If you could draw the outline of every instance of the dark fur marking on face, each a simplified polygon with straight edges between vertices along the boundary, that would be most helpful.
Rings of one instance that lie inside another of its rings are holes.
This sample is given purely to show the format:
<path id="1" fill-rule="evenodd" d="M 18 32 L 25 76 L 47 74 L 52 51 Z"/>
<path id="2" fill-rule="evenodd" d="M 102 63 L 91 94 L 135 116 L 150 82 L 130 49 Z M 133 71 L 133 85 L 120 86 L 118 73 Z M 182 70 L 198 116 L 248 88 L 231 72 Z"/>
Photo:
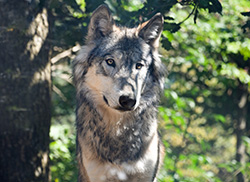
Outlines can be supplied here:
<path id="1" fill-rule="evenodd" d="M 120 87 L 123 91 L 124 87 L 129 86 L 131 88 L 132 92 L 135 92 L 135 90 L 134 86 L 130 83 L 128 83 L 128 77 L 122 77 L 119 79 Z M 132 78 L 129 79 L 134 80 Z"/>
<path id="2" fill-rule="evenodd" d="M 107 99 L 104 95 L 103 98 L 103 99 L 108 106 L 109 106 L 109 104 Z"/>

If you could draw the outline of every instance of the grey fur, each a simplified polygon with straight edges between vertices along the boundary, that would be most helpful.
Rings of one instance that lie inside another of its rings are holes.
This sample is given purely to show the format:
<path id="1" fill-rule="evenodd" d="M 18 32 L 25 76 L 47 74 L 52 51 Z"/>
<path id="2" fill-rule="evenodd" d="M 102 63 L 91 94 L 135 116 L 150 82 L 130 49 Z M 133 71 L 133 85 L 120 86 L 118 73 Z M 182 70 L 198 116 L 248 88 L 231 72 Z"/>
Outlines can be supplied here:
<path id="1" fill-rule="evenodd" d="M 79 53 L 73 64 L 74 81 L 76 86 L 77 94 L 76 124 L 77 130 L 77 150 L 79 169 L 79 182 L 87 181 L 96 182 L 118 182 L 122 181 L 126 182 L 141 181 L 143 182 L 156 181 L 155 177 L 161 160 L 160 151 L 163 147 L 160 143 L 157 131 L 157 107 L 159 102 L 159 98 L 163 85 L 165 70 L 157 51 L 159 38 L 161 34 L 163 23 L 163 17 L 159 14 L 155 15 L 150 21 L 143 24 L 137 28 L 131 29 L 124 27 L 117 27 L 114 23 L 108 7 L 102 4 L 93 14 L 90 23 L 86 44 Z M 136 102 L 125 107 L 119 101 L 120 96 L 125 96 Z M 111 85 L 104 86 L 98 80 L 103 80 L 107 79 Z M 149 150 L 153 150 L 158 155 L 150 157 Z M 114 62 L 109 65 L 106 61 L 111 58 Z M 97 82 L 96 85 L 90 81 L 92 79 Z M 98 170 L 99 165 L 103 171 Z M 142 168 L 138 165 L 142 163 Z M 90 168 L 95 165 L 95 169 Z"/>

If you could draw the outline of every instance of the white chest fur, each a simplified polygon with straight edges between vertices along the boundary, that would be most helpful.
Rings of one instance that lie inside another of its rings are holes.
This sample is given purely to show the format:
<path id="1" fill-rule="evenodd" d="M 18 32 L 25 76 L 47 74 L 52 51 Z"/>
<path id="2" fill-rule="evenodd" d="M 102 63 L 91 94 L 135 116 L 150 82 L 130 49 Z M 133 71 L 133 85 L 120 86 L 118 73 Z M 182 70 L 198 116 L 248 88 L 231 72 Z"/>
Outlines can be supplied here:
<path id="1" fill-rule="evenodd" d="M 146 151 L 143 156 L 140 157 L 137 161 L 129 162 L 124 162 L 120 164 L 107 163 L 103 163 L 101 162 L 97 159 L 93 160 L 89 160 L 85 157 L 83 155 L 83 162 L 91 182 L 151 182 L 155 171 L 157 167 L 156 165 L 159 157 L 158 144 L 158 138 L 157 134 L 155 134 L 152 139 Z"/>

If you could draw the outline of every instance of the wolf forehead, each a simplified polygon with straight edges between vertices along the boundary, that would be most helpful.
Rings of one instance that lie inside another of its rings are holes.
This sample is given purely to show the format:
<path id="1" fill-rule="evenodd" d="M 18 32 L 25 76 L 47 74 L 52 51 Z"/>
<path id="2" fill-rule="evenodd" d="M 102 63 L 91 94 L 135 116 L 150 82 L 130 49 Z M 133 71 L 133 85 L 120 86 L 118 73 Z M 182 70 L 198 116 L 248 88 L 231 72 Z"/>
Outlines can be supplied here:
<path id="1" fill-rule="evenodd" d="M 115 59 L 126 61 L 128 61 L 137 62 L 142 61 L 146 63 L 150 63 L 151 61 L 152 53 L 149 45 L 141 38 L 136 35 L 136 33 L 131 31 L 128 33 L 125 29 L 123 33 L 122 31 L 112 33 L 108 36 L 97 42 L 95 48 L 91 51 L 90 55 L 90 59 L 98 58 L 102 59 L 107 58 L 110 56 Z"/>

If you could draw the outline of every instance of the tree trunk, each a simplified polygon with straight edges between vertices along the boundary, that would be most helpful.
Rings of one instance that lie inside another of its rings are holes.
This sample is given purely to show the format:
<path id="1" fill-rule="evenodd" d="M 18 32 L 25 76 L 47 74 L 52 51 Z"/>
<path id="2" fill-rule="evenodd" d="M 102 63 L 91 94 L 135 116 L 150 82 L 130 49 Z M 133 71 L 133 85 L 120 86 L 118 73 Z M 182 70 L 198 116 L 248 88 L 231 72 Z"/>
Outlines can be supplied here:
<path id="1" fill-rule="evenodd" d="M 247 85 L 244 85 L 240 84 L 238 91 L 239 93 L 240 99 L 238 103 L 238 111 L 237 116 L 238 114 L 237 123 L 236 130 L 235 130 L 237 142 L 236 147 L 236 161 L 240 163 L 242 167 L 246 164 L 246 148 L 243 140 L 243 136 L 245 136 L 246 132 L 247 111 L 247 106 L 248 94 Z M 237 175 L 237 181 L 240 182 L 247 182 L 245 177 L 243 173 L 241 172 L 240 171 Z"/>
<path id="2" fill-rule="evenodd" d="M 48 182 L 49 162 L 49 145 L 50 109 L 50 94 L 51 86 L 49 54 L 49 48 L 45 41 L 49 31 L 48 18 L 45 0 L 36 1 L 30 0 L 1 0 L 0 3 L 0 182 L 32 182 L 36 181 L 43 182 Z"/>

